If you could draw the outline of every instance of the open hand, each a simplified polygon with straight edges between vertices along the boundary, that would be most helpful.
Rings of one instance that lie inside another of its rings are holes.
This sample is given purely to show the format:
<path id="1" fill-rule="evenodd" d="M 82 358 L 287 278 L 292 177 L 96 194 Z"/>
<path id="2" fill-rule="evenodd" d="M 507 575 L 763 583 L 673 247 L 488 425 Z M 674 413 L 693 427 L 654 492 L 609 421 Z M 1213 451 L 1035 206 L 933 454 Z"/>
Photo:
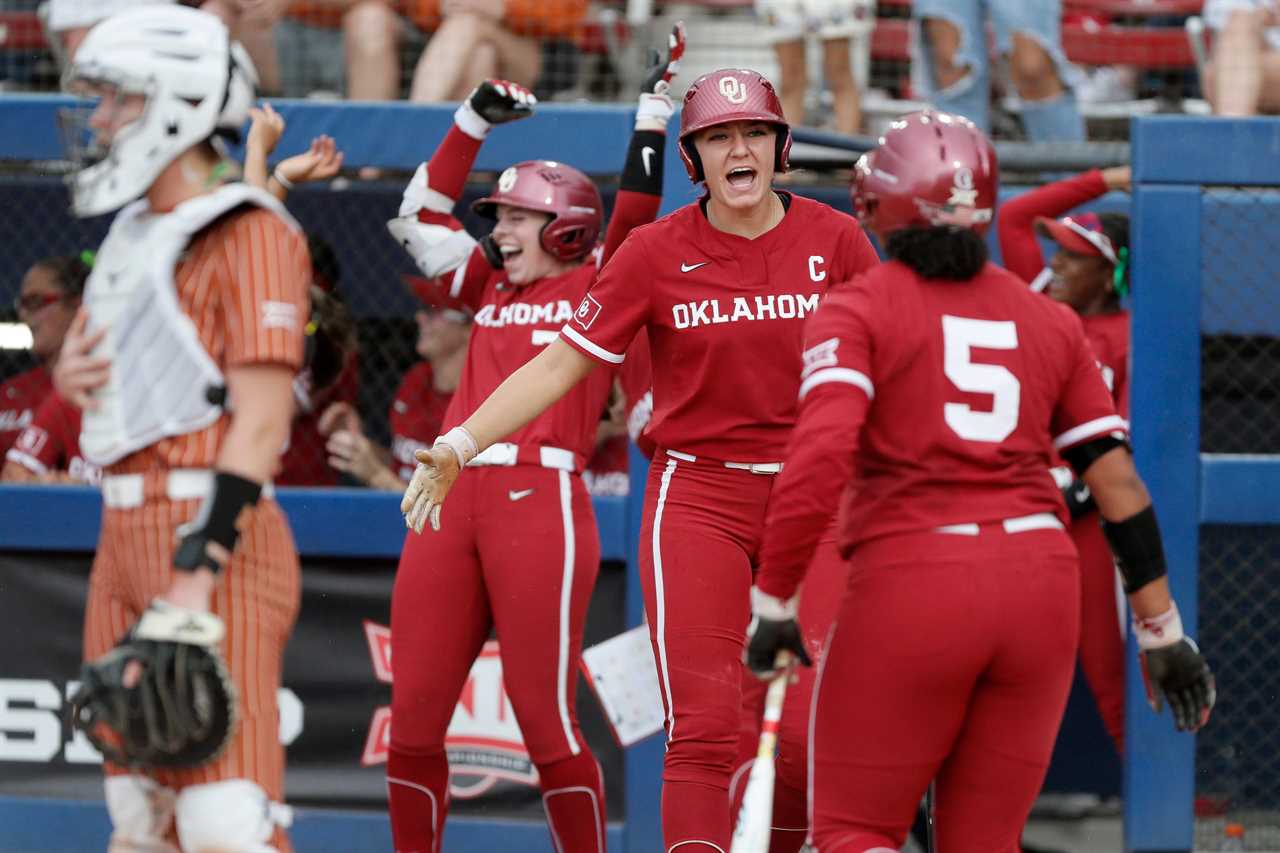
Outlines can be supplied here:
<path id="1" fill-rule="evenodd" d="M 344 157 L 344 153 L 337 149 L 335 141 L 327 135 L 322 135 L 312 140 L 309 150 L 286 159 L 278 164 L 276 169 L 285 179 L 295 184 L 312 181 L 327 180 L 337 175 L 341 168 Z"/>
<path id="2" fill-rule="evenodd" d="M 670 89 L 670 83 L 679 71 L 681 60 L 685 51 L 686 41 L 686 33 L 683 21 L 677 21 L 668 37 L 667 50 L 664 56 L 658 49 L 649 51 L 648 66 L 641 87 L 641 94 L 666 95 Z"/>
<path id="3" fill-rule="evenodd" d="M 251 119 L 251 123 L 246 143 L 247 148 L 251 151 L 258 152 L 264 160 L 274 151 L 285 129 L 285 120 L 269 103 L 264 101 L 260 107 L 251 107 L 249 111 Z"/>
<path id="4" fill-rule="evenodd" d="M 414 451 L 418 464 L 402 499 L 401 510 L 405 515 L 406 526 L 419 534 L 428 520 L 433 530 L 440 530 L 440 507 L 460 473 L 459 458 L 451 448 L 442 443 L 430 449 Z"/>

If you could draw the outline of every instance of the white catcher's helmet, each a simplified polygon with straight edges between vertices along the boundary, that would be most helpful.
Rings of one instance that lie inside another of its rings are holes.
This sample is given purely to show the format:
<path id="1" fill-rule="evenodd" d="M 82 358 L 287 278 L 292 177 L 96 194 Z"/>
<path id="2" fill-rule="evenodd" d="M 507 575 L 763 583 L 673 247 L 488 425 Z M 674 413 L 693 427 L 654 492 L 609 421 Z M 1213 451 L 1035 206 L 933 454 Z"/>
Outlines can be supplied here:
<path id="1" fill-rule="evenodd" d="M 81 168 L 69 178 L 73 212 L 79 216 L 93 216 L 112 211 L 141 196 L 167 166 L 183 152 L 221 130 L 236 135 L 246 120 L 255 98 L 256 70 L 240 43 L 231 41 L 226 27 L 215 15 L 176 5 L 143 5 L 112 16 L 95 25 L 80 45 L 63 79 L 67 90 L 93 97 L 92 104 L 63 111 L 62 124 L 69 155 Z M 132 94 L 146 97 L 140 116 L 118 128 L 107 146 L 100 143 L 88 122 L 96 108 L 102 122 Z"/>

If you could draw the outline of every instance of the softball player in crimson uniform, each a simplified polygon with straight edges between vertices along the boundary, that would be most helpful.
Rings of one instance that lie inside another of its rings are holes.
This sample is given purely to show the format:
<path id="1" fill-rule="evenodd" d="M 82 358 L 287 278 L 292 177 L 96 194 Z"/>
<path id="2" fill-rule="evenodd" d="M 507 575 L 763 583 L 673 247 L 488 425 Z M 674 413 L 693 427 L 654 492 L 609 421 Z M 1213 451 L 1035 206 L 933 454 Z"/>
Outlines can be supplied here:
<path id="1" fill-rule="evenodd" d="M 70 482 L 98 485 L 101 478 L 101 469 L 85 460 L 79 449 L 79 435 L 81 423 L 81 411 L 55 393 L 50 393 L 36 412 L 34 418 L 7 453 L 0 480 L 11 481 Z"/>
<path id="2" fill-rule="evenodd" d="M 579 729 L 575 711 L 577 673 L 586 611 L 599 567 L 599 542 L 590 498 L 580 476 L 591 455 L 613 377 L 602 371 L 547 411 L 469 460 L 474 471 L 461 486 L 447 526 L 407 537 L 392 598 L 392 651 L 396 664 L 387 772 L 393 833 L 397 851 L 438 851 L 448 804 L 448 762 L 444 747 L 446 730 L 470 668 L 493 627 L 500 643 L 505 685 L 543 789 L 544 806 L 558 851 L 604 851 L 605 803 L 601 772 Z M 457 424 L 513 372 L 551 344 L 628 230 L 657 215 L 665 125 L 674 108 L 666 92 L 683 48 L 683 28 L 676 26 L 668 57 L 647 81 L 603 252 L 594 252 L 603 219 L 598 189 L 582 172 L 553 161 L 526 161 L 504 170 L 491 194 L 475 203 L 474 210 L 498 222 L 479 246 L 450 215 L 481 142 L 492 124 L 531 115 L 532 95 L 508 81 L 487 81 L 457 110 L 455 125 L 406 190 L 399 217 L 388 225 L 425 274 L 472 308 L 476 316 L 462 377 L 446 414 L 446 425 Z"/>
<path id="3" fill-rule="evenodd" d="M 663 826 L 666 848 L 728 850 L 730 829 L 729 788 L 737 750 L 741 698 L 743 633 L 749 614 L 748 594 L 765 512 L 796 410 L 802 324 L 831 284 L 869 269 L 878 259 L 855 220 L 824 205 L 771 188 L 774 173 L 786 168 L 790 134 L 771 83 L 752 70 L 728 69 L 702 76 L 685 93 L 680 149 L 692 181 L 706 181 L 707 196 L 635 232 L 616 253 L 555 343 L 503 384 L 483 406 L 428 453 L 403 506 L 415 524 L 438 516 L 438 505 L 458 473 L 457 464 L 529 421 L 583 380 L 594 381 L 593 368 L 621 364 L 631 339 L 644 328 L 653 362 L 652 419 L 645 434 L 657 446 L 648 487 L 640 556 L 647 614 L 667 716 L 668 745 L 664 767 Z"/>
<path id="4" fill-rule="evenodd" d="M 1060 452 L 1094 491 L 1126 583 L 1153 701 L 1169 700 L 1179 730 L 1203 726 L 1214 701 L 1212 674 L 1182 627 L 1169 594 L 1158 528 L 1146 489 L 1132 467 L 1123 429 L 1076 315 L 1030 291 L 1019 278 L 987 262 L 983 233 L 996 199 L 997 168 L 993 146 L 966 118 L 925 111 L 897 121 L 855 169 L 854 206 L 892 260 L 831 294 L 807 328 L 799 419 L 769 516 L 753 604 L 747 663 L 761 675 L 772 675 L 779 650 L 803 650 L 794 597 L 816 543 L 841 502 L 839 546 L 851 562 L 850 578 L 817 680 L 812 741 L 812 834 L 818 851 L 881 852 L 900 849 L 926 786 L 936 777 L 937 848 L 944 853 L 1013 853 L 1047 766 L 1071 681 L 1079 623 L 1076 552 L 1061 523 L 1062 499 L 1046 469 L 1053 450 Z"/>
<path id="5" fill-rule="evenodd" d="M 73 212 L 84 217 L 122 207 L 98 253 L 85 293 L 83 309 L 69 331 L 54 375 L 58 392 L 83 410 L 80 446 L 88 461 L 104 466 L 102 531 L 89 581 L 83 654 L 91 661 L 111 649 L 143 613 L 177 613 L 181 625 L 226 626 L 221 650 L 238 695 L 238 726 L 222 754 L 210 764 L 184 770 L 107 767 L 106 803 L 113 826 L 112 850 L 262 852 L 288 850 L 283 806 L 284 759 L 276 700 L 284 649 L 299 605 L 299 566 L 290 531 L 268 488 L 293 415 L 291 383 L 302 362 L 310 267 L 304 236 L 282 205 L 260 189 L 222 181 L 227 168 L 209 141 L 213 135 L 240 129 L 253 98 L 256 75 L 246 56 L 214 16 L 176 5 L 125 12 L 101 22 L 86 36 L 68 72 L 73 90 L 97 100 L 82 134 L 109 152 L 75 174 L 72 183 Z"/>
<path id="6" fill-rule="evenodd" d="M 1006 268 L 1077 312 L 1120 414 L 1128 417 L 1129 313 L 1120 305 L 1129 283 L 1128 216 L 1120 213 L 1064 215 L 1073 208 L 1113 190 L 1129 190 L 1131 169 L 1127 166 L 1089 172 L 1030 191 L 1001 206 L 997 231 Z M 1124 755 L 1124 617 L 1113 557 L 1100 527 L 1101 520 L 1088 489 L 1060 459 L 1053 460 L 1071 518 L 1069 530 L 1080 556 L 1081 584 L 1080 661 L 1102 719 L 1120 755 Z M 1052 238 L 1060 247 L 1046 268 L 1036 232 Z"/>

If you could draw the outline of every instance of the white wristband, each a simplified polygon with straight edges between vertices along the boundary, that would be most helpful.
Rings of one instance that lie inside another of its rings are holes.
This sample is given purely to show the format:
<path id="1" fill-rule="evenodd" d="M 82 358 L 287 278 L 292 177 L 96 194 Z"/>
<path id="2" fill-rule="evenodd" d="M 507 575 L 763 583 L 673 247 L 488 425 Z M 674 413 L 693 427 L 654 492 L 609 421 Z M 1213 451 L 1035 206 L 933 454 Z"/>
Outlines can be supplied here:
<path id="1" fill-rule="evenodd" d="M 751 606 L 753 614 L 774 621 L 784 621 L 797 618 L 798 610 L 798 596 L 794 596 L 790 599 L 785 601 L 768 594 L 753 586 L 750 591 Z"/>
<path id="2" fill-rule="evenodd" d="M 469 100 L 464 100 L 454 114 L 454 122 L 463 133 L 477 140 L 484 140 L 492 126 L 489 122 L 477 113 L 471 105 Z"/>
<path id="3" fill-rule="evenodd" d="M 1169 646 L 1180 642 L 1184 637 L 1183 626 L 1175 603 L 1171 603 L 1170 609 L 1164 613 L 1157 616 L 1144 619 L 1135 618 L 1132 624 L 1139 649 L 1145 651 Z"/>
<path id="4" fill-rule="evenodd" d="M 451 428 L 445 435 L 438 438 L 435 443 L 436 446 L 443 445 L 449 448 L 455 455 L 458 460 L 461 469 L 479 453 L 478 444 L 470 432 L 462 426 Z"/>
<path id="5" fill-rule="evenodd" d="M 645 127 L 640 129 L 659 130 L 665 129 L 667 123 L 674 111 L 674 105 L 671 98 L 664 94 L 658 94 L 642 93 L 639 98 L 636 116 L 636 126 L 640 128 L 641 122 L 645 122 Z"/>
<path id="6" fill-rule="evenodd" d="M 272 173 L 272 178 L 286 190 L 291 191 L 295 188 L 295 184 L 281 173 L 278 166 Z"/>

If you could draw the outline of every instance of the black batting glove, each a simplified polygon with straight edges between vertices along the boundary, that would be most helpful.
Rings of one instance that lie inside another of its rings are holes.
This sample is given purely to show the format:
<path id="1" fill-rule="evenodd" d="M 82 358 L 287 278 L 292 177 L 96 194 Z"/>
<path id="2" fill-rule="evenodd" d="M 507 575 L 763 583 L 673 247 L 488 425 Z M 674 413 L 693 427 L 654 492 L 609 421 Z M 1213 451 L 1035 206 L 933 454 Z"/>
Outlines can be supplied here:
<path id="1" fill-rule="evenodd" d="M 802 632 L 796 617 L 797 599 L 786 601 L 771 596 L 753 587 L 751 593 L 753 615 L 748 627 L 744 663 L 759 678 L 770 681 L 786 663 L 779 664 L 779 654 L 789 653 L 806 666 L 812 666 L 812 661 L 805 646 Z"/>
<path id="2" fill-rule="evenodd" d="M 1184 637 L 1175 644 L 1139 652 L 1148 700 L 1154 712 L 1160 713 L 1166 699 L 1178 731 L 1195 732 L 1207 723 L 1216 700 L 1216 684 L 1211 669 L 1192 638 Z"/>
<path id="3" fill-rule="evenodd" d="M 1216 700 L 1215 680 L 1207 662 L 1192 639 L 1184 635 L 1181 619 L 1175 603 L 1163 614 L 1147 618 L 1136 618 L 1133 624 L 1148 701 L 1154 712 L 1159 713 L 1167 699 L 1177 730 L 1194 732 L 1206 724 Z"/>
<path id="4" fill-rule="evenodd" d="M 671 81 L 679 71 L 680 63 L 685 51 L 686 33 L 683 21 L 679 21 L 673 27 L 668 37 L 667 49 L 665 55 L 657 50 L 649 50 L 646 72 L 640 88 L 641 94 L 650 94 L 665 95 L 669 91 Z"/>
<path id="5" fill-rule="evenodd" d="M 1096 510 L 1096 504 L 1088 486 L 1082 480 L 1074 479 L 1062 489 L 1062 495 L 1071 519 L 1076 520 Z"/>
<path id="6" fill-rule="evenodd" d="M 474 112 L 491 125 L 506 123 L 532 116 L 537 99 L 530 90 L 519 84 L 499 79 L 491 79 L 483 82 L 468 97 L 467 103 Z"/>

